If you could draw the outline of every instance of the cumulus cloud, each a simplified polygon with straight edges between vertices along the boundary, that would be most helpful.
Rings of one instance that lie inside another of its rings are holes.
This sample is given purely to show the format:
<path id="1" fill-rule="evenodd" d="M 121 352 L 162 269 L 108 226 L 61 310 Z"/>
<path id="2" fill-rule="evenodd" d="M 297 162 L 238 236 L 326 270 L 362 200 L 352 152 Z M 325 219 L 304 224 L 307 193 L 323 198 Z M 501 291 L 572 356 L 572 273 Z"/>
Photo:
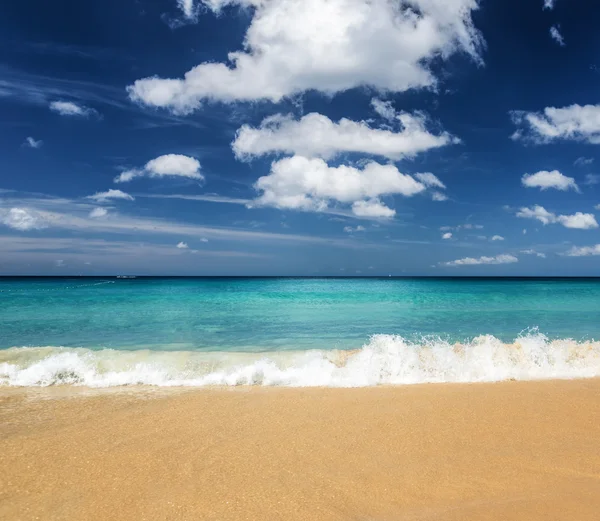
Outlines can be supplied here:
<path id="1" fill-rule="evenodd" d="M 459 142 L 458 139 L 445 132 L 438 135 L 430 133 L 426 127 L 426 118 L 421 114 L 402 113 L 397 115 L 400 129 L 394 130 L 387 128 L 372 128 L 366 121 L 354 121 L 343 118 L 337 123 L 322 114 L 310 113 L 297 120 L 289 115 L 278 114 L 267 118 L 257 127 L 243 125 L 238 131 L 232 147 L 237 159 L 248 159 L 268 154 L 281 153 L 329 159 L 339 154 L 354 152 L 381 156 L 395 160 L 412 157 L 421 152 Z"/>
<path id="2" fill-rule="evenodd" d="M 36 140 L 32 137 L 27 137 L 23 145 L 27 147 L 35 149 L 39 149 L 43 144 L 43 141 L 39 140 Z"/>
<path id="3" fill-rule="evenodd" d="M 89 217 L 92 218 L 102 218 L 107 216 L 109 211 L 105 208 L 95 208 L 90 212 Z"/>
<path id="4" fill-rule="evenodd" d="M 444 193 L 436 191 L 435 191 L 431 193 L 432 197 L 432 200 L 437 202 L 441 202 L 449 200 L 448 199 L 448 198 Z"/>
<path id="5" fill-rule="evenodd" d="M 525 174 L 522 178 L 522 183 L 525 187 L 538 188 L 545 190 L 552 188 L 563 191 L 571 189 L 579 192 L 579 188 L 573 178 L 565 176 L 557 170 L 551 171 L 540 171 L 534 174 Z"/>
<path id="6" fill-rule="evenodd" d="M 179 249 L 189 249 L 189 247 L 187 243 L 183 242 L 179 242 L 176 247 Z"/>
<path id="7" fill-rule="evenodd" d="M 137 177 L 163 177 L 167 176 L 188 178 L 192 179 L 203 180 L 204 178 L 200 171 L 201 166 L 198 160 L 189 156 L 174 154 L 166 154 L 158 157 L 150 161 L 141 169 L 133 169 L 125 171 L 115 178 L 116 183 L 128 182 Z"/>
<path id="8" fill-rule="evenodd" d="M 21 231 L 26 231 L 45 228 L 47 227 L 47 223 L 41 214 L 28 208 L 20 208 L 17 207 L 6 210 L 0 209 L 0 223 L 10 228 Z"/>
<path id="9" fill-rule="evenodd" d="M 409 197 L 424 191 L 427 187 L 409 175 L 403 174 L 393 165 L 382 165 L 371 161 L 362 168 L 347 166 L 330 167 L 323 159 L 312 159 L 299 156 L 293 156 L 272 163 L 269 175 L 259 178 L 254 187 L 262 194 L 255 200 L 255 205 L 309 211 L 324 211 L 332 204 L 350 204 L 355 215 L 362 217 L 392 217 L 396 213 L 379 200 L 379 196 L 396 194 Z"/>
<path id="10" fill-rule="evenodd" d="M 546 258 L 546 256 L 545 254 L 532 249 L 525 249 L 527 250 L 523 250 L 519 253 L 527 255 L 534 255 L 540 258 Z"/>
<path id="11" fill-rule="evenodd" d="M 554 8 L 555 0 L 544 0 L 544 9 L 550 9 L 550 10 Z"/>
<path id="12" fill-rule="evenodd" d="M 503 241 L 505 240 L 504 237 L 503 237 L 499 235 L 493 235 L 490 240 L 493 241 Z"/>
<path id="13" fill-rule="evenodd" d="M 600 244 L 592 246 L 580 247 L 573 247 L 564 254 L 572 257 L 589 256 L 596 256 L 600 255 Z"/>
<path id="14" fill-rule="evenodd" d="M 442 235 L 442 239 L 447 240 L 452 239 L 453 235 L 451 232 L 447 232 Z"/>
<path id="15" fill-rule="evenodd" d="M 580 229 L 591 229 L 598 228 L 598 224 L 593 214 L 586 214 L 578 212 L 573 215 L 561 215 L 557 216 L 557 221 L 565 227 L 567 228 Z"/>
<path id="16" fill-rule="evenodd" d="M 108 191 L 102 192 L 98 192 L 95 194 L 87 197 L 87 199 L 90 199 L 100 203 L 108 202 L 108 201 L 117 199 L 118 200 L 124 200 L 133 201 L 134 197 L 120 190 L 110 189 Z"/>
<path id="17" fill-rule="evenodd" d="M 589 229 L 598 228 L 598 224 L 593 214 L 578 212 L 572 215 L 557 215 L 548 211 L 542 206 L 536 205 L 530 208 L 524 207 L 519 210 L 516 215 L 517 217 L 535 219 L 541 222 L 545 225 L 556 223 L 562 224 L 565 228 L 580 229 Z"/>
<path id="18" fill-rule="evenodd" d="M 551 38 L 561 46 L 566 46 L 563 36 L 561 35 L 559 26 L 552 26 L 550 29 L 550 34 Z"/>
<path id="19" fill-rule="evenodd" d="M 184 114 L 194 111 L 206 100 L 226 102 L 264 100 L 278 102 L 283 98 L 311 90 L 316 90 L 330 95 L 361 86 L 368 86 L 383 92 L 401 92 L 414 88 L 433 88 L 438 84 L 429 66 L 433 60 L 448 58 L 458 52 L 463 52 L 479 63 L 483 39 L 472 23 L 472 12 L 478 8 L 478 0 L 412 0 L 408 2 L 381 0 L 204 0 L 205 5 L 216 12 L 226 5 L 238 5 L 252 9 L 252 18 L 244 39 L 244 50 L 229 53 L 227 63 L 206 62 L 196 66 L 179 79 L 165 79 L 155 76 L 138 80 L 128 88 L 129 97 L 134 101 Z M 189 2 L 184 2 L 184 7 L 191 13 Z"/>
<path id="20" fill-rule="evenodd" d="M 545 144 L 560 140 L 568 140 L 600 145 L 600 105 L 587 105 L 583 106 L 575 104 L 564 108 L 547 107 L 541 112 L 514 111 L 510 113 L 512 121 L 518 127 L 512 138 L 516 140 L 523 140 L 532 142 L 536 144 Z"/>
<path id="21" fill-rule="evenodd" d="M 390 219 L 395 216 L 396 212 L 382 203 L 379 199 L 376 198 L 365 201 L 357 201 L 352 204 L 352 213 L 357 217 L 369 219 L 369 218 L 378 219 Z"/>
<path id="22" fill-rule="evenodd" d="M 73 102 L 63 101 L 52 101 L 49 106 L 50 110 L 64 116 L 84 117 L 88 117 L 97 114 L 95 110 L 85 106 L 77 104 Z"/>
<path id="23" fill-rule="evenodd" d="M 512 255 L 508 254 L 503 254 L 493 257 L 483 256 L 478 258 L 474 258 L 468 257 L 448 262 L 441 263 L 442 265 L 449 266 L 459 266 L 482 265 L 490 265 L 507 264 L 514 263 L 518 262 L 518 258 Z"/>

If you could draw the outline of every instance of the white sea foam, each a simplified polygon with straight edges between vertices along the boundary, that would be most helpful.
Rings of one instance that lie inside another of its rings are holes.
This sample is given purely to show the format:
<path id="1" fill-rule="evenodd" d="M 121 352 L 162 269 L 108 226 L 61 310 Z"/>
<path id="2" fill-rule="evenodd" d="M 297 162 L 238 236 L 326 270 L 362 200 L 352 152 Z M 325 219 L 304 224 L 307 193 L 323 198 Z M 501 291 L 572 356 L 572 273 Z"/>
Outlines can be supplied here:
<path id="1" fill-rule="evenodd" d="M 508 380 L 564 379 L 600 377 L 600 342 L 577 342 L 573 340 L 551 340 L 539 333 L 529 333 L 508 344 L 488 335 L 475 338 L 469 343 L 453 344 L 440 340 L 426 340 L 414 344 L 399 336 L 376 335 L 361 349 L 353 351 L 319 351 L 260 353 L 203 352 L 191 351 L 123 351 L 106 349 L 98 351 L 80 348 L 44 347 L 21 347 L 0 351 L 0 386 L 42 386 L 69 384 L 93 387 L 105 387 L 142 384 L 160 386 L 254 385 L 304 387 L 318 386 L 331 387 L 355 387 L 445 382 L 486 382 Z"/>

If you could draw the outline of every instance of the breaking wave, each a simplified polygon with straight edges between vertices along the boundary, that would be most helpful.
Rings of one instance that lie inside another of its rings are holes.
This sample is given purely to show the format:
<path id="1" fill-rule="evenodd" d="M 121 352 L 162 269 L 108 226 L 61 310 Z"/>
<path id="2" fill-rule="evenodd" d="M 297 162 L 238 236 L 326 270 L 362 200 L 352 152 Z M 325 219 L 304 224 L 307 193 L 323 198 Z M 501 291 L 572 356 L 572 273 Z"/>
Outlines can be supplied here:
<path id="1" fill-rule="evenodd" d="M 0 386 L 46 386 L 66 384 L 94 387 L 135 385 L 172 386 L 224 386 L 251 385 L 303 387 L 354 387 L 452 382 L 488 382 L 508 380 L 568 379 L 600 376 L 600 342 L 578 342 L 569 339 L 552 340 L 534 331 L 518 338 L 512 343 L 504 343 L 491 335 L 479 336 L 467 343 L 450 343 L 439 339 L 411 342 L 400 336 L 375 335 L 361 349 L 350 351 L 330 350 L 254 353 L 137 350 L 133 351 L 54 347 L 18 347 L 0 351 Z"/>

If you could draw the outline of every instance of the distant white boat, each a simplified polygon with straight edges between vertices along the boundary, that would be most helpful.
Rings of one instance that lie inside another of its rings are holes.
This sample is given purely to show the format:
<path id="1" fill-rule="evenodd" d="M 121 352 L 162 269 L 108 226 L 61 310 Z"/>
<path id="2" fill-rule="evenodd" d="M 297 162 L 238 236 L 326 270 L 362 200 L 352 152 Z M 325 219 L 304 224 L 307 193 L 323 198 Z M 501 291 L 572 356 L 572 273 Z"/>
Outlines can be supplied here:
<path id="1" fill-rule="evenodd" d="M 125 275 L 119 275 L 115 278 L 122 279 L 135 279 L 136 277 L 137 276 Z"/>

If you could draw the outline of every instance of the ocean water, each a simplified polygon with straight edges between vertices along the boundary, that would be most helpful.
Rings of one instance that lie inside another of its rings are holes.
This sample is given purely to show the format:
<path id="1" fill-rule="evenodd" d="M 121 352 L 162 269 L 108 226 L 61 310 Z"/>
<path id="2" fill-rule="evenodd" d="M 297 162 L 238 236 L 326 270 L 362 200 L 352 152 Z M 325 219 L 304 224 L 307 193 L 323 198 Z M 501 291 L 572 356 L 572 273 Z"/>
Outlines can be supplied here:
<path id="1" fill-rule="evenodd" d="M 146 384 L 166 386 L 239 385 L 341 386 L 393 385 L 432 382 L 461 382 L 594 377 L 600 375 L 600 279 L 582 279 L 292 278 L 64 278 L 0 279 L 0 385 L 39 386 L 66 384 L 101 386 Z"/>

